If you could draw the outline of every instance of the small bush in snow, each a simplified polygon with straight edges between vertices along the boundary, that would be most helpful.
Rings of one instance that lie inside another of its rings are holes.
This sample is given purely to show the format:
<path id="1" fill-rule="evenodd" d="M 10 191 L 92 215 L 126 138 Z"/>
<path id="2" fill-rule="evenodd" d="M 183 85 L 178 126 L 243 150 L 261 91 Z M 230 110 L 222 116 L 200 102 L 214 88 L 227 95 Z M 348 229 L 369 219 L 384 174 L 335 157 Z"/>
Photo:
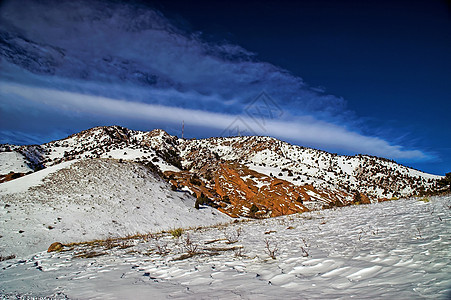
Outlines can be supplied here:
<path id="1" fill-rule="evenodd" d="M 241 237 L 242 230 L 241 228 L 237 228 L 235 231 L 227 232 L 225 233 L 225 237 L 227 241 L 227 244 L 233 244 L 238 242 L 240 235 Z"/>
<path id="2" fill-rule="evenodd" d="M 200 205 L 204 203 L 203 202 L 201 198 L 197 198 L 195 204 L 195 209 L 200 209 Z"/>
<path id="3" fill-rule="evenodd" d="M 265 239 L 265 248 L 266 252 L 272 259 L 276 259 L 277 252 L 279 251 L 279 250 L 276 243 L 271 243 L 269 239 Z"/>
<path id="4" fill-rule="evenodd" d="M 359 191 L 357 191 L 354 193 L 353 200 L 354 204 L 358 204 L 357 205 L 361 203 L 362 200 L 361 195 Z"/>
<path id="5" fill-rule="evenodd" d="M 188 233 L 184 241 L 183 242 L 183 247 L 186 252 L 190 255 L 193 255 L 198 253 L 198 246 L 190 237 Z"/>
<path id="6" fill-rule="evenodd" d="M 183 234 L 184 230 L 181 228 L 178 228 L 171 230 L 170 233 L 174 238 L 178 238 Z"/>
<path id="7" fill-rule="evenodd" d="M 156 253 L 160 255 L 166 255 L 171 251 L 168 248 L 168 244 L 166 243 L 157 242 L 155 245 L 156 249 Z"/>
<path id="8" fill-rule="evenodd" d="M 210 206 L 214 208 L 218 208 L 220 206 L 217 204 L 206 196 L 205 196 L 203 192 L 202 192 L 200 196 L 197 199 L 195 203 L 195 208 L 198 209 L 200 208 L 200 205 L 205 205 Z"/>

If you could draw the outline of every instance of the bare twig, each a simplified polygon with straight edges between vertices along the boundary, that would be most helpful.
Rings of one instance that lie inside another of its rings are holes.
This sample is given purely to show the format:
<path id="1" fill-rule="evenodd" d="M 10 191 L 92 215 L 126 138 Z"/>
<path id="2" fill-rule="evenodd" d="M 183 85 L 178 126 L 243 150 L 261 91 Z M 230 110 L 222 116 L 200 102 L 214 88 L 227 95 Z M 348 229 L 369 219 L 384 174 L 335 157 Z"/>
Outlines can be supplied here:
<path id="1" fill-rule="evenodd" d="M 420 238 L 422 238 L 422 236 L 419 228 L 417 226 L 417 230 L 419 234 Z"/>
<path id="2" fill-rule="evenodd" d="M 226 232 L 225 235 L 226 241 L 227 239 L 227 244 L 230 244 L 237 243 L 242 233 L 242 228 L 240 227 L 234 231 L 230 232 Z"/>
<path id="3" fill-rule="evenodd" d="M 234 249 L 234 253 L 235 257 L 243 257 L 243 249 L 245 248 L 241 247 L 238 247 Z"/>
<path id="4" fill-rule="evenodd" d="M 157 242 L 155 245 L 157 254 L 161 255 L 165 255 L 169 253 L 171 251 L 168 248 L 168 247 L 167 243 L 161 243 Z"/>
<path id="5" fill-rule="evenodd" d="M 267 253 L 272 259 L 276 259 L 276 255 L 279 250 L 276 243 L 275 242 L 272 246 L 269 239 L 265 239 L 265 248 Z"/>
<path id="6" fill-rule="evenodd" d="M 186 238 L 183 243 L 183 246 L 186 252 L 190 255 L 196 254 L 198 251 L 198 245 L 192 241 L 188 233 L 186 237 Z"/>

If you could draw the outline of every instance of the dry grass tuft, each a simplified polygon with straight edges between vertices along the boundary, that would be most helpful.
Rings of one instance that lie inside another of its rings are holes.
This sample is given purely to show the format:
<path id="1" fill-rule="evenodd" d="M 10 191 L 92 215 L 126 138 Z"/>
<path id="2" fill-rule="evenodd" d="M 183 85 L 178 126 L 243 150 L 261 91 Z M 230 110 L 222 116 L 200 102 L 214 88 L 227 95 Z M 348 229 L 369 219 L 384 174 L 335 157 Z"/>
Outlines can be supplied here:
<path id="1" fill-rule="evenodd" d="M 180 228 L 175 228 L 177 229 L 173 229 L 168 232 L 175 238 L 177 238 L 181 237 L 182 233 L 183 235 L 184 229 Z"/>

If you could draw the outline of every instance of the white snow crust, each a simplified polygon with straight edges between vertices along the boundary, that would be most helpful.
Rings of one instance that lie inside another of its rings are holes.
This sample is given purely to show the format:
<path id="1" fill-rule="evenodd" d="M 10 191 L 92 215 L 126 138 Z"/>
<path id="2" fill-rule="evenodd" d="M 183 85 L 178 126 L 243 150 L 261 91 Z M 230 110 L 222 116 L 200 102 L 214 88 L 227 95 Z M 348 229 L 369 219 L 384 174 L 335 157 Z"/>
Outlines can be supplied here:
<path id="1" fill-rule="evenodd" d="M 91 258 L 74 258 L 75 254 L 82 252 L 81 248 L 59 253 L 40 252 L 26 257 L 0 262 L 1 291 L 5 296 L 13 297 L 24 295 L 80 299 L 319 299 L 448 299 L 451 291 L 451 209 L 451 196 L 429 198 L 430 202 L 408 199 L 306 213 L 269 219 L 235 223 L 225 226 L 186 231 L 178 240 L 168 234 L 147 241 L 135 240 L 132 248 L 103 250 L 104 255 Z M 186 253 L 186 239 L 188 235 L 201 253 L 190 258 L 176 259 Z M 165 255 L 157 254 L 156 245 L 166 245 L 170 252 Z M 266 239 L 270 250 L 277 249 L 274 260 L 268 256 Z"/>
<path id="2" fill-rule="evenodd" d="M 0 152 L 0 174 L 7 174 L 11 172 L 20 173 L 26 173 L 34 170 L 28 166 L 28 163 L 25 157 L 19 153 L 14 151 L 10 151 L 12 152 Z"/>
<path id="3" fill-rule="evenodd" d="M 129 234 L 153 232 L 174 228 L 216 224 L 230 221 L 229 217 L 209 207 L 198 210 L 194 208 L 195 199 L 186 192 L 172 191 L 167 183 L 158 178 L 141 164 L 125 161 L 121 162 L 111 159 L 92 159 L 86 160 L 65 162 L 0 185 L 0 255 L 25 255 L 44 250 L 53 242 L 73 242 L 129 235 Z"/>

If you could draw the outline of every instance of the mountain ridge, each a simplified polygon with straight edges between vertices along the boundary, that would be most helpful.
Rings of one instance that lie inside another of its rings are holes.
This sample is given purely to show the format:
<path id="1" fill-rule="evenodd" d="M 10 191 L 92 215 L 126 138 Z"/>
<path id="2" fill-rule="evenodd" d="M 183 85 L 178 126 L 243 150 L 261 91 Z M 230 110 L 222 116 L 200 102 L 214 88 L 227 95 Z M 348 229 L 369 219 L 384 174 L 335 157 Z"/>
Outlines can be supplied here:
<path id="1" fill-rule="evenodd" d="M 272 137 L 253 136 L 231 137 L 213 137 L 205 139 L 182 139 L 171 135 L 160 129 L 145 132 L 129 129 L 119 126 L 101 126 L 85 130 L 65 138 L 40 145 L 19 146 L 5 145 L 0 146 L 0 155 L 10 152 L 15 152 L 23 156 L 23 162 L 34 169 L 40 169 L 66 161 L 99 158 L 130 160 L 149 166 L 164 179 L 172 184 L 174 190 L 188 191 L 202 201 L 234 217 L 240 216 L 263 217 L 282 215 L 316 209 L 373 202 L 428 193 L 438 189 L 437 181 L 443 177 L 426 173 L 403 166 L 391 160 L 367 155 L 348 156 L 290 144 Z M 0 174 L 5 175 L 5 170 L 0 170 Z"/>

